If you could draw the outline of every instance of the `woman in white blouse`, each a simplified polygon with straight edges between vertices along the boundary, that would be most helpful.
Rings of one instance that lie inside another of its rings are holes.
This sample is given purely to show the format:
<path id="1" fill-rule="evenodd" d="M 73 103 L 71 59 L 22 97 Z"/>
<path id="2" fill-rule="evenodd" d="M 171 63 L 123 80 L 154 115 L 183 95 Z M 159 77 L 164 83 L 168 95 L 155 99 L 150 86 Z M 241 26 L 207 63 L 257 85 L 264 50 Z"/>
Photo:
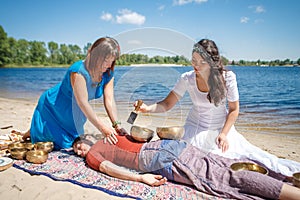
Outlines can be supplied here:
<path id="1" fill-rule="evenodd" d="M 165 112 L 169 110 L 182 98 L 187 90 L 191 98 L 193 105 L 187 117 L 185 124 L 185 132 L 183 139 L 205 151 L 214 153 L 229 158 L 249 158 L 261 162 L 274 171 L 290 176 L 293 172 L 300 171 L 300 163 L 293 161 L 279 158 L 251 144 L 240 134 L 236 130 L 234 125 L 239 113 L 239 97 L 236 76 L 232 71 L 228 71 L 224 69 L 218 49 L 214 41 L 206 39 L 202 39 L 193 46 L 192 62 L 193 70 L 182 74 L 174 87 L 167 97 L 161 101 L 152 105 L 143 104 L 138 111 L 145 112 Z"/>

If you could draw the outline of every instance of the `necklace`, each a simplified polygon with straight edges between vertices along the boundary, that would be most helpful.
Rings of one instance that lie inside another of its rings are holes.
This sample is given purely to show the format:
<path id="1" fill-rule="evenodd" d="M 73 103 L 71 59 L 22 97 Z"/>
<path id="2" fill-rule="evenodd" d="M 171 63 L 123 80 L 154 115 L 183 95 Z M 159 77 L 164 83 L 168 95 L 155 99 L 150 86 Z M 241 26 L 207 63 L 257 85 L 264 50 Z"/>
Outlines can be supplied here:
<path id="1" fill-rule="evenodd" d="M 92 83 L 92 87 L 99 87 L 100 86 L 102 81 L 98 82 L 94 82 Z"/>

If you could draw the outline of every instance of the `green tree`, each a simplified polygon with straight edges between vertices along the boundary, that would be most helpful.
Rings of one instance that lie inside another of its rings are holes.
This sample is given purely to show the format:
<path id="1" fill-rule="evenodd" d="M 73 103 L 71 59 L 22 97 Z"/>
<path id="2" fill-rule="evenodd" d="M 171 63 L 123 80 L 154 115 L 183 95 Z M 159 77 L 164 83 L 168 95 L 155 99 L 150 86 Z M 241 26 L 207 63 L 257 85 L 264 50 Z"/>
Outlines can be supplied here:
<path id="1" fill-rule="evenodd" d="M 84 46 L 83 51 L 84 56 L 88 53 L 88 49 L 91 47 L 92 43 L 88 43 Z"/>
<path id="2" fill-rule="evenodd" d="M 45 48 L 45 44 L 46 43 L 37 41 L 34 41 L 30 42 L 30 59 L 32 64 L 37 65 L 46 64 L 47 60 L 47 55 L 46 57 L 47 49 Z"/>
<path id="3" fill-rule="evenodd" d="M 148 63 L 148 56 L 143 54 L 138 54 L 137 57 L 137 63 L 140 64 Z"/>
<path id="4" fill-rule="evenodd" d="M 60 58 L 60 64 L 71 64 L 73 62 L 74 56 L 70 48 L 65 44 L 61 44 L 59 49 L 61 57 Z"/>
<path id="5" fill-rule="evenodd" d="M 73 54 L 69 56 L 71 56 L 70 58 L 70 62 L 72 62 L 72 63 L 80 59 L 81 57 L 82 52 L 80 47 L 77 45 L 68 45 L 69 48 L 72 53 Z"/>
<path id="6" fill-rule="evenodd" d="M 4 30 L 2 26 L 0 26 L 0 66 L 3 66 L 9 63 L 10 59 L 9 50 L 10 49 L 8 41 L 7 34 Z"/>
<path id="7" fill-rule="evenodd" d="M 183 56 L 179 56 L 179 58 L 176 63 L 176 64 L 187 65 L 189 63 L 191 63 Z"/>
<path id="8" fill-rule="evenodd" d="M 222 56 L 221 57 L 221 61 L 224 65 L 228 65 L 229 64 L 229 60 L 226 58 Z"/>
<path id="9" fill-rule="evenodd" d="M 291 63 L 290 59 L 284 59 L 286 60 L 282 61 L 282 65 L 287 65 Z"/>
<path id="10" fill-rule="evenodd" d="M 6 53 L 8 56 L 9 54 L 9 59 L 7 64 L 13 64 L 17 63 L 18 55 L 17 41 L 13 38 L 12 37 L 8 37 L 7 41 L 8 41 L 9 48 Z"/>
<path id="11" fill-rule="evenodd" d="M 256 65 L 261 65 L 262 64 L 259 58 L 256 63 Z"/>
<path id="12" fill-rule="evenodd" d="M 154 59 L 154 63 L 157 64 L 163 64 L 164 62 L 164 58 L 161 56 L 154 56 L 153 59 Z"/>
<path id="13" fill-rule="evenodd" d="M 244 60 L 240 60 L 239 63 L 239 65 L 245 65 L 246 62 Z"/>
<path id="14" fill-rule="evenodd" d="M 18 65 L 29 64 L 31 63 L 30 58 L 30 45 L 28 41 L 24 39 L 19 39 L 17 42 L 17 59 L 16 61 Z"/>
<path id="15" fill-rule="evenodd" d="M 59 55 L 58 44 L 55 42 L 52 41 L 48 42 L 48 48 L 50 55 L 50 59 L 49 57 L 50 63 L 54 64 L 58 64 L 59 62 Z"/>

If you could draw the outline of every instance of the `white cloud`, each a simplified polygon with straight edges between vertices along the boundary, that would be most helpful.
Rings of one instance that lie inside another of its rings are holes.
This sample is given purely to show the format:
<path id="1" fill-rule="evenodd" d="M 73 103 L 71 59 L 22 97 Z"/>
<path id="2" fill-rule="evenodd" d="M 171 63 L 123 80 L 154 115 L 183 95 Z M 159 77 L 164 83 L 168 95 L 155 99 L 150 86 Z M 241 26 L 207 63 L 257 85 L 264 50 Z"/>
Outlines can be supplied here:
<path id="1" fill-rule="evenodd" d="M 265 12 L 265 10 L 263 6 L 256 6 L 255 11 L 257 13 L 261 13 Z"/>
<path id="2" fill-rule="evenodd" d="M 243 23 L 248 23 L 249 20 L 251 20 L 247 17 L 241 17 L 240 22 Z"/>
<path id="3" fill-rule="evenodd" d="M 174 0 L 173 3 L 175 5 L 182 5 L 187 4 L 192 2 L 192 0 Z"/>
<path id="4" fill-rule="evenodd" d="M 187 4 L 194 2 L 199 4 L 202 3 L 209 1 L 207 0 L 173 0 L 173 4 L 175 5 L 179 5 L 179 6 Z"/>
<path id="5" fill-rule="evenodd" d="M 265 8 L 261 5 L 256 6 L 258 5 L 252 5 L 248 7 L 251 9 L 253 9 L 255 13 L 262 13 L 266 12 Z"/>
<path id="6" fill-rule="evenodd" d="M 166 5 L 162 5 L 158 7 L 158 10 L 164 10 L 165 6 Z"/>
<path id="7" fill-rule="evenodd" d="M 208 1 L 209 0 L 194 0 L 195 3 L 204 3 Z"/>
<path id="8" fill-rule="evenodd" d="M 105 21 L 109 21 L 113 20 L 113 18 L 112 14 L 108 13 L 104 13 L 104 11 L 101 16 L 101 19 Z"/>
<path id="9" fill-rule="evenodd" d="M 119 24 L 133 24 L 140 25 L 144 24 L 145 20 L 146 20 L 145 16 L 139 14 L 130 10 L 126 9 L 123 9 L 118 12 L 120 14 L 116 16 L 116 22 Z"/>

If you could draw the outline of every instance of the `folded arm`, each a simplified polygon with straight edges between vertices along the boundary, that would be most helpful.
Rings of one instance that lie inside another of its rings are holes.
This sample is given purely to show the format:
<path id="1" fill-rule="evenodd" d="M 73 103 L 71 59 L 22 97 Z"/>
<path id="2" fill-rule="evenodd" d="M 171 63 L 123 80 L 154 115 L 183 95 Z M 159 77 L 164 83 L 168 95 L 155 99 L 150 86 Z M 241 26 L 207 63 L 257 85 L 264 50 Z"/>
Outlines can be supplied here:
<path id="1" fill-rule="evenodd" d="M 161 176 L 162 175 L 146 174 L 137 174 L 118 166 L 111 162 L 106 160 L 106 161 L 101 162 L 100 166 L 99 167 L 99 171 L 100 171 L 113 177 L 125 180 L 140 182 L 147 184 L 151 186 L 159 186 L 165 183 L 166 183 L 167 179 L 166 178 Z"/>

